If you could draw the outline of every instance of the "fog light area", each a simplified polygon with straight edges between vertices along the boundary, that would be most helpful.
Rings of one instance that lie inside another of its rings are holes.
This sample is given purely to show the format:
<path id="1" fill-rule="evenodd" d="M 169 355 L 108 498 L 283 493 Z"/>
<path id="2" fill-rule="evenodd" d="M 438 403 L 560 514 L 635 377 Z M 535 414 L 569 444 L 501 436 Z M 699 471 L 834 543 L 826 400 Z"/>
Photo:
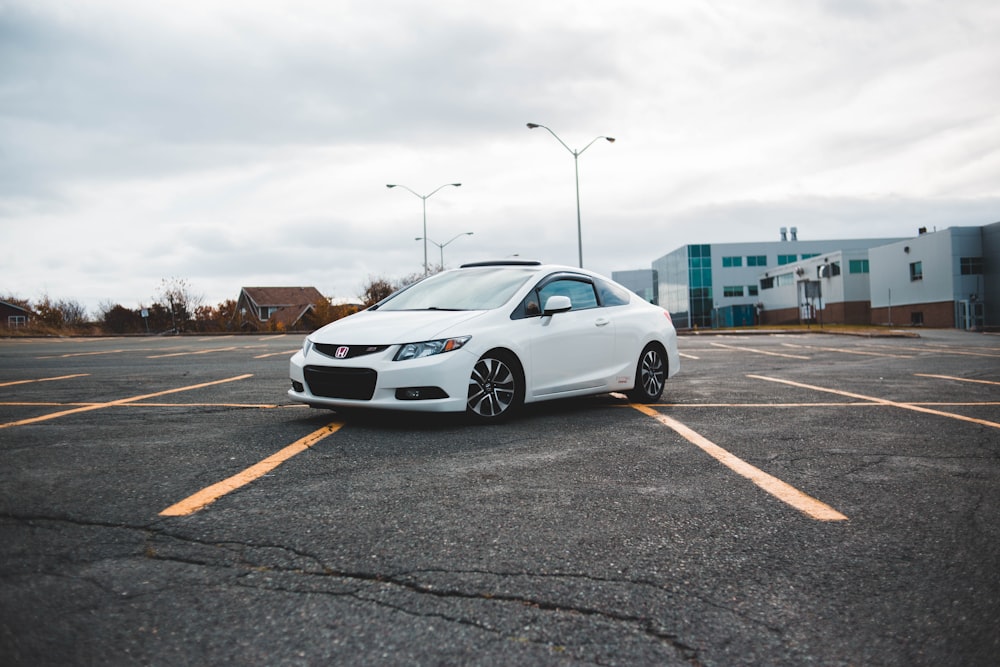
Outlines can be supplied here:
<path id="1" fill-rule="evenodd" d="M 448 395 L 440 387 L 406 387 L 396 389 L 395 396 L 396 400 L 424 400 L 448 398 Z"/>

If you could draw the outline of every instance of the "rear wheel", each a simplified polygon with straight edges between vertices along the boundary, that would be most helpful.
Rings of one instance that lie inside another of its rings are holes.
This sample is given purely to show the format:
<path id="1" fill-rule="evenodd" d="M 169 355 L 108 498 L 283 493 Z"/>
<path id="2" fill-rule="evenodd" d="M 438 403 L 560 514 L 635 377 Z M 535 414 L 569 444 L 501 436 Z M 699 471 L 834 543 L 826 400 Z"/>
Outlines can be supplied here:
<path id="1" fill-rule="evenodd" d="M 475 365 L 470 378 L 467 403 L 467 413 L 479 422 L 497 422 L 505 419 L 522 404 L 524 396 L 524 380 L 517 360 L 511 353 L 501 350 L 492 350 L 482 356 Z"/>
<path id="2" fill-rule="evenodd" d="M 637 365 L 635 386 L 628 394 L 631 401 L 639 403 L 651 403 L 659 400 L 663 392 L 667 373 L 667 369 L 664 352 L 661 347 L 655 344 L 650 344 L 643 350 Z"/>

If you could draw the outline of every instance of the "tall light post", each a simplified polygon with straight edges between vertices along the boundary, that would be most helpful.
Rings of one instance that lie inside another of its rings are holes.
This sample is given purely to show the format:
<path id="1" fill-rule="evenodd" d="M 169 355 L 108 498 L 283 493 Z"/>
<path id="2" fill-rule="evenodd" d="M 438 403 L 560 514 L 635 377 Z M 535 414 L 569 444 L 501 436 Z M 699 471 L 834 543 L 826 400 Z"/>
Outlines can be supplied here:
<path id="1" fill-rule="evenodd" d="M 385 186 L 390 189 L 397 187 L 401 187 L 410 192 L 422 200 L 423 204 L 423 224 L 424 252 L 424 273 L 426 276 L 429 272 L 427 253 L 427 239 L 426 200 L 437 192 L 445 187 L 451 186 L 456 187 L 460 187 L 462 183 L 449 183 L 440 186 L 428 194 L 421 195 L 405 185 L 391 184 Z"/>
<path id="2" fill-rule="evenodd" d="M 424 237 L 417 237 L 414 239 L 418 241 L 423 240 L 431 243 L 440 248 L 440 268 L 444 270 L 443 251 L 444 247 L 463 236 L 475 234 L 472 232 L 465 232 L 457 235 L 448 241 L 442 244 L 438 243 L 431 239 Z"/>
<path id="3" fill-rule="evenodd" d="M 578 226 L 578 253 L 579 267 L 583 269 L 582 244 L 582 231 L 580 207 L 578 157 L 594 143 L 600 139 L 604 139 L 610 143 L 615 141 L 615 137 L 601 136 L 595 137 L 593 140 L 581 149 L 577 150 L 572 149 L 552 130 L 546 126 L 534 123 L 527 123 L 528 129 L 534 129 L 540 127 L 548 131 L 565 148 L 573 155 L 574 159 L 576 191 L 577 218 Z"/>

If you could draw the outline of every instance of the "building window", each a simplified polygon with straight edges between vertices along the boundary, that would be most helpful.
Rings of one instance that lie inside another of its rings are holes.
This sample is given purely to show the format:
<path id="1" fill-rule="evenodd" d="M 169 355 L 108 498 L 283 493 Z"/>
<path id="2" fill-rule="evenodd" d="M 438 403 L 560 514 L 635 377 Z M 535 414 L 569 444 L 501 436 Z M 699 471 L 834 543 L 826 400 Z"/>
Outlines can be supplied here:
<path id="1" fill-rule="evenodd" d="M 922 271 L 922 262 L 918 261 L 909 264 L 910 280 L 913 281 L 922 280 L 923 276 Z"/>
<path id="2" fill-rule="evenodd" d="M 9 315 L 8 318 L 8 327 L 13 328 L 21 327 L 26 326 L 27 322 L 26 316 L 20 315 Z"/>
<path id="3" fill-rule="evenodd" d="M 764 290 L 771 289 L 774 287 L 774 277 L 766 277 L 760 280 L 760 288 Z"/>
<path id="4" fill-rule="evenodd" d="M 983 274 L 983 257 L 962 257 L 960 260 L 961 275 L 979 275 Z"/>
<path id="5" fill-rule="evenodd" d="M 747 266 L 767 266 L 766 255 L 759 255 L 757 256 L 747 256 Z"/>
<path id="6" fill-rule="evenodd" d="M 797 261 L 797 255 L 793 254 L 779 254 L 777 259 L 779 266 L 793 263 Z"/>
<path id="7" fill-rule="evenodd" d="M 723 297 L 740 297 L 744 296 L 744 290 L 742 285 L 738 286 L 723 286 Z"/>
<path id="8" fill-rule="evenodd" d="M 712 327 L 711 320 L 713 304 L 713 298 L 712 293 L 711 246 L 706 244 L 688 246 L 688 283 L 690 287 L 690 324 L 693 328 L 697 326 Z"/>
<path id="9" fill-rule="evenodd" d="M 737 267 L 743 267 L 743 260 L 742 256 L 733 256 L 729 257 L 722 257 L 722 265 L 724 268 Z"/>
<path id="10" fill-rule="evenodd" d="M 911 313 L 911 325 L 916 326 L 922 326 L 924 323 L 923 311 L 915 311 Z"/>
<path id="11" fill-rule="evenodd" d="M 790 272 L 789 273 L 781 274 L 777 276 L 776 283 L 777 286 L 785 286 L 794 284 L 794 274 Z"/>
<path id="12" fill-rule="evenodd" d="M 805 260 L 808 259 L 815 257 L 819 255 L 819 253 L 805 253 L 801 254 L 801 259 Z"/>
<path id="13" fill-rule="evenodd" d="M 831 263 L 826 263 L 817 267 L 817 277 L 822 278 L 830 278 L 841 274 L 840 262 L 833 262 Z"/>
<path id="14" fill-rule="evenodd" d="M 869 260 L 864 259 L 862 260 L 849 260 L 849 273 L 854 274 L 865 274 L 869 273 Z"/>
<path id="15" fill-rule="evenodd" d="M 748 296 L 758 296 L 758 286 L 756 285 L 750 285 L 748 286 L 747 287 L 747 292 Z"/>

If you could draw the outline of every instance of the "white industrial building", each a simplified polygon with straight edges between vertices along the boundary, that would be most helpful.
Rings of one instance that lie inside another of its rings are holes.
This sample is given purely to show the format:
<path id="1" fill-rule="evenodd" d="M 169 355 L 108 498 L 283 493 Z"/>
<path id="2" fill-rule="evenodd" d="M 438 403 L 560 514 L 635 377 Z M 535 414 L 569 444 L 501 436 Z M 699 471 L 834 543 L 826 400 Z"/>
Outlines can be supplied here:
<path id="1" fill-rule="evenodd" d="M 851 249 L 826 253 L 763 273 L 760 277 L 758 320 L 759 324 L 779 324 L 813 322 L 821 323 L 866 324 L 871 323 L 870 300 L 869 249 Z"/>
<path id="2" fill-rule="evenodd" d="M 924 229 L 914 238 L 799 241 L 795 228 L 781 230 L 781 241 L 772 242 L 685 245 L 653 262 L 652 272 L 628 276 L 654 282 L 659 304 L 668 310 L 677 328 L 724 327 L 805 322 L 852 324 L 884 324 L 975 329 L 1000 327 L 1000 222 L 980 227 L 955 227 L 928 233 Z"/>
<path id="3" fill-rule="evenodd" d="M 780 241 L 768 242 L 698 244 L 684 246 L 654 261 L 652 267 L 657 278 L 658 304 L 668 310 L 676 326 L 680 329 L 743 326 L 758 324 L 758 312 L 761 304 L 760 281 L 763 274 L 784 275 L 798 262 L 838 251 L 864 250 L 903 239 L 798 240 L 797 228 L 781 228 Z M 794 299 L 788 307 L 795 308 L 797 303 Z"/>
<path id="4" fill-rule="evenodd" d="M 955 227 L 923 234 L 913 238 L 874 248 L 870 252 L 872 322 L 878 324 L 909 325 L 971 329 L 1000 326 L 1000 222 L 981 227 Z"/>

